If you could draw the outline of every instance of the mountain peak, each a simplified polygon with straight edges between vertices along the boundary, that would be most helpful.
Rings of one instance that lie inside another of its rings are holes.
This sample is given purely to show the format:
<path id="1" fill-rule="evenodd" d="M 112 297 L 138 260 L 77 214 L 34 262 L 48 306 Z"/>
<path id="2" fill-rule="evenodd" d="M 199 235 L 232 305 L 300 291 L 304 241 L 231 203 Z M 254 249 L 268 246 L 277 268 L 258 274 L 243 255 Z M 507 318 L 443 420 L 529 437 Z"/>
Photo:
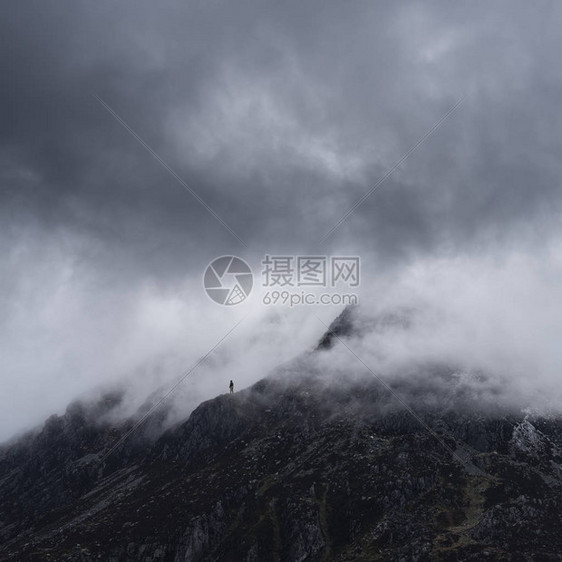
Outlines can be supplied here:
<path id="1" fill-rule="evenodd" d="M 355 322 L 357 315 L 357 305 L 347 305 L 340 315 L 335 319 L 334 319 L 317 345 L 316 350 L 324 350 L 332 348 L 337 338 L 351 336 L 356 330 Z"/>

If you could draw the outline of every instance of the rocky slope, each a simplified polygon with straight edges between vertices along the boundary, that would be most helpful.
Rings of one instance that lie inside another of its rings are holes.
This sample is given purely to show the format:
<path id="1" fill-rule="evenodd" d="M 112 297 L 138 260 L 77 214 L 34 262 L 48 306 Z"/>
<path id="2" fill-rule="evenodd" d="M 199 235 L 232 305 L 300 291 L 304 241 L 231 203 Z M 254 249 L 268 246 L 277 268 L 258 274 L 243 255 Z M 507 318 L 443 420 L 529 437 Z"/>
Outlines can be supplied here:
<path id="1" fill-rule="evenodd" d="M 41 429 L 0 450 L 0 560 L 55 560 L 152 561 L 217 560 L 248 561 L 291 560 L 562 560 L 562 422 L 558 419 L 536 418 L 499 410 L 491 414 L 477 408 L 415 404 L 416 418 L 370 375 L 327 385 L 320 372 L 311 372 L 264 379 L 245 391 L 218 397 L 200 405 L 188 419 L 154 438 L 158 417 L 139 429 L 107 457 L 112 445 L 134 425 L 135 419 L 117 425 L 98 421 L 119 403 L 120 395 L 109 395 L 95 405 L 72 404 L 64 416 L 50 418 Z M 314 353 L 324 353 L 353 330 L 349 311 L 334 324 Z M 439 389 L 453 377 L 451 370 L 433 370 Z"/>

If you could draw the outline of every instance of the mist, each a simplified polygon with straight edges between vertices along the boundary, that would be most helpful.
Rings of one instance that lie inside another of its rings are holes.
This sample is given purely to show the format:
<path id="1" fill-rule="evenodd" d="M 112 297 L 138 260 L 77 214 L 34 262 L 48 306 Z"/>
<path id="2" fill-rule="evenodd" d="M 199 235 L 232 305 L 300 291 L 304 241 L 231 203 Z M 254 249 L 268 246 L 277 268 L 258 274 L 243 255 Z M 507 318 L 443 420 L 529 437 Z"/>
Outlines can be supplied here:
<path id="1" fill-rule="evenodd" d="M 403 4 L 286 3 L 267 6 L 261 2 L 226 3 L 138 2 L 65 2 L 50 6 L 26 0 L 10 4 L 0 25 L 6 48 L 0 51 L 0 66 L 7 71 L 0 97 L 0 440 L 37 425 L 78 398 L 88 399 L 109 388 L 125 389 L 121 417 L 130 416 L 152 395 L 171 387 L 205 355 L 212 352 L 176 389 L 170 421 L 184 419 L 200 401 L 227 391 L 230 378 L 238 391 L 312 350 L 342 306 L 264 306 L 258 271 L 264 255 L 352 255 L 361 257 L 360 320 L 365 326 L 348 344 L 373 369 L 392 380 L 416 376 L 416 365 L 452 364 L 476 386 L 480 384 L 470 373 L 486 373 L 490 390 L 515 407 L 556 408 L 559 394 L 560 225 L 562 71 L 559 64 L 561 7 L 548 1 L 531 8 L 525 2 Z M 255 286 L 247 302 L 221 308 L 205 296 L 201 278 L 209 262 L 222 254 L 243 257 L 254 270 Z M 329 382 L 347 370 L 364 368 L 340 344 L 314 359 Z M 381 314 L 407 310 L 412 317 L 406 328 L 372 329 Z"/>
<path id="2" fill-rule="evenodd" d="M 310 353 L 343 307 L 329 306 L 264 306 L 260 301 L 263 288 L 239 307 L 223 308 L 204 298 L 200 277 L 189 277 L 164 289 L 150 283 L 118 290 L 90 270 L 87 263 L 69 260 L 54 248 L 39 250 L 30 246 L 11 251 L 12 260 L 33 260 L 33 270 L 42 272 L 20 285 L 3 305 L 11 321 L 1 336 L 6 344 L 2 363 L 10 375 L 4 396 L 2 439 L 39 424 L 52 413 L 63 413 L 68 403 L 77 398 L 88 401 L 101 392 L 120 389 L 125 395 L 117 415 L 123 419 L 133 415 L 148 398 L 151 404 L 181 378 L 234 327 L 231 334 L 183 380 L 166 402 L 171 408 L 166 425 L 185 419 L 200 402 L 226 392 L 232 378 L 238 391 L 269 375 L 279 380 L 290 371 L 292 377 L 319 372 L 325 383 L 340 387 L 347 374 L 372 375 L 341 343 L 326 351 Z M 418 260 L 396 270 L 375 273 L 366 261 L 355 320 L 355 333 L 345 339 L 347 347 L 388 383 L 409 380 L 422 387 L 428 372 L 424 365 L 443 365 L 456 369 L 465 388 L 507 406 L 541 412 L 559 411 L 562 387 L 559 370 L 562 358 L 559 343 L 562 333 L 556 304 L 561 298 L 562 245 L 553 239 L 538 252 L 517 251 L 494 253 Z M 379 325 L 376 320 L 391 313 L 405 321 Z M 484 381 L 474 374 L 485 374 Z"/>

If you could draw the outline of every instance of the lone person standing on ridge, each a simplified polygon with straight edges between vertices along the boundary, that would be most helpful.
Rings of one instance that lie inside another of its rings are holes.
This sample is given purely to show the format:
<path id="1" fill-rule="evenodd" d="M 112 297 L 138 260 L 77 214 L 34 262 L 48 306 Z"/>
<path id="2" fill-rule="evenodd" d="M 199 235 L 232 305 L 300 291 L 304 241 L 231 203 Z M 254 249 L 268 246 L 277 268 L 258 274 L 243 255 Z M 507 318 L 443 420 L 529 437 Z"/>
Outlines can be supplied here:
<path id="1" fill-rule="evenodd" d="M 234 393 L 233 392 L 234 384 L 232 380 L 230 380 L 229 388 L 230 390 L 230 394 Z"/>

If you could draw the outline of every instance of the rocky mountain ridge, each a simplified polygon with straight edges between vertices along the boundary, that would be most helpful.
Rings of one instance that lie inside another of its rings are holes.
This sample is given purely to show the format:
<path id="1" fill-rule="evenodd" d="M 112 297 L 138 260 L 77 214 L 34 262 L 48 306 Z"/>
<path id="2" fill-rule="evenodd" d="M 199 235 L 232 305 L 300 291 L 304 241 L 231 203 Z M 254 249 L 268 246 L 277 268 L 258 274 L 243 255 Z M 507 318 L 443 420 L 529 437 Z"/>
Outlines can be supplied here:
<path id="1" fill-rule="evenodd" d="M 116 424 L 96 422 L 121 401 L 121 395 L 112 393 L 96 404 L 72 404 L 64 415 L 49 417 L 43 428 L 0 449 L 0 560 L 102 560 L 106 561 L 265 560 L 558 560 L 562 558 L 562 420 L 506 411 L 491 412 L 466 406 L 414 404 L 417 419 L 369 374 L 329 385 L 318 372 L 310 371 L 286 377 L 267 377 L 246 390 L 205 401 L 185 420 L 155 437 L 154 426 L 143 426 L 108 454 L 136 422 L 130 419 Z M 353 333 L 353 312 L 346 311 L 332 326 L 313 353 L 323 353 Z M 455 374 L 445 369 L 433 373 L 439 389 Z"/>

